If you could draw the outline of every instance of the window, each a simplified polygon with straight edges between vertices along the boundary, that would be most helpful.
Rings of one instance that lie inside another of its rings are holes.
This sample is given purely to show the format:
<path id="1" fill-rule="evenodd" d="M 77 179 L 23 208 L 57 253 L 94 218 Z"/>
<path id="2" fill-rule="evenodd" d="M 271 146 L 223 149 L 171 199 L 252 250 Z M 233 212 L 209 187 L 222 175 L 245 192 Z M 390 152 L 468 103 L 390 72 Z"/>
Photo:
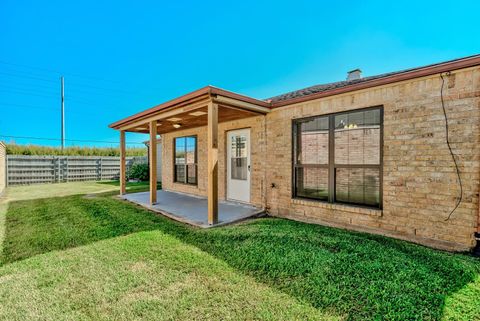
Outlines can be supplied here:
<path id="1" fill-rule="evenodd" d="M 188 184 L 197 185 L 197 165 L 196 160 L 197 144 L 197 140 L 196 136 L 189 136 L 187 137 L 179 137 L 174 139 L 174 182 L 178 182 Z"/>
<path id="2" fill-rule="evenodd" d="M 358 111 L 295 120 L 293 124 L 294 151 L 293 168 L 293 196 L 324 201 L 362 205 L 381 208 L 381 162 L 382 108 L 371 108 Z"/>
<path id="3" fill-rule="evenodd" d="M 247 139 L 244 133 L 240 135 L 236 135 L 232 137 L 231 144 L 231 179 L 243 180 L 247 180 L 247 150 L 246 141 Z"/>

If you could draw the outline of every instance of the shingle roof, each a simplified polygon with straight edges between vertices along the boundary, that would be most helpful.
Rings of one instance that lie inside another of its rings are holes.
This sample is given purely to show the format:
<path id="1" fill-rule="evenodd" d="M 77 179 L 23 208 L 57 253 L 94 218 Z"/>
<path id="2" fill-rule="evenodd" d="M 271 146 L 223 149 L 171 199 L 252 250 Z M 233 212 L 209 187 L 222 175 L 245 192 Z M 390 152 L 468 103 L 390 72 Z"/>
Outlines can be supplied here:
<path id="1" fill-rule="evenodd" d="M 323 84 L 316 85 L 293 91 L 283 94 L 272 97 L 266 100 L 274 103 L 296 98 L 303 97 L 322 92 L 330 90 L 344 87 L 373 80 L 413 71 L 442 64 L 453 62 L 464 59 L 471 57 L 464 57 L 465 58 L 456 59 L 439 63 L 432 64 L 419 67 L 412 68 L 399 71 L 386 73 L 373 76 L 365 77 L 348 81 L 341 81 Z M 479 55 L 474 55 L 475 56 L 470 56 L 475 57 Z"/>

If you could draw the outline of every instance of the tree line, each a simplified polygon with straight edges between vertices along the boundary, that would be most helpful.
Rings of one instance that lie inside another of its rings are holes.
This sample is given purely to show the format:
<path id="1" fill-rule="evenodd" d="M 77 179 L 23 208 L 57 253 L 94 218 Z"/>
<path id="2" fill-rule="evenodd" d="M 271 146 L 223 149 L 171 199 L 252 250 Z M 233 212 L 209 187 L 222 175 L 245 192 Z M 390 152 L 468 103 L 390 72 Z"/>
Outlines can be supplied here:
<path id="1" fill-rule="evenodd" d="M 65 147 L 63 150 L 59 147 L 36 145 L 28 145 L 6 144 L 6 150 L 7 154 L 16 155 L 44 155 L 67 156 L 120 156 L 120 151 L 118 147 L 100 147 L 78 146 Z M 126 156 L 147 156 L 147 147 L 126 147 Z"/>

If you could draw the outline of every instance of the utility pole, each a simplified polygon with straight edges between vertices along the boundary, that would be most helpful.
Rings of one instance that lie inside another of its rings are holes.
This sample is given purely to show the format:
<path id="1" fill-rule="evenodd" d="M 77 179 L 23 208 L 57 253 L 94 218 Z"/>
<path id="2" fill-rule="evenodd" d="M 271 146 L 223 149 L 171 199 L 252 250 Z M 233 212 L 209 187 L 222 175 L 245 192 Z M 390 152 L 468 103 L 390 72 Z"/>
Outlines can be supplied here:
<path id="1" fill-rule="evenodd" d="M 64 100 L 64 77 L 62 76 L 60 77 L 61 81 L 61 146 L 62 150 L 64 149 L 65 145 L 65 119 Z"/>

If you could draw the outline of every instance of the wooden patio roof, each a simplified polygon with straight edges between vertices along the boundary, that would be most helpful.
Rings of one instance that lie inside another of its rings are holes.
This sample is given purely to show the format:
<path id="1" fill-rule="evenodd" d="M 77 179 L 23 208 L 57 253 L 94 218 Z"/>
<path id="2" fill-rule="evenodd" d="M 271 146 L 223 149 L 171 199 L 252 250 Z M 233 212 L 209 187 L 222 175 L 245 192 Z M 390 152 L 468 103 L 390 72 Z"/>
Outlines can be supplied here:
<path id="1" fill-rule="evenodd" d="M 128 132 L 149 133 L 149 128 L 148 123 L 154 120 L 157 121 L 157 133 L 161 134 L 195 127 L 206 126 L 208 122 L 208 117 L 207 106 L 210 101 L 218 104 L 218 121 L 219 123 L 268 113 L 270 111 L 268 102 L 241 95 L 211 86 L 208 86 L 141 112 L 111 124 L 109 127 L 119 130 L 123 130 Z"/>

